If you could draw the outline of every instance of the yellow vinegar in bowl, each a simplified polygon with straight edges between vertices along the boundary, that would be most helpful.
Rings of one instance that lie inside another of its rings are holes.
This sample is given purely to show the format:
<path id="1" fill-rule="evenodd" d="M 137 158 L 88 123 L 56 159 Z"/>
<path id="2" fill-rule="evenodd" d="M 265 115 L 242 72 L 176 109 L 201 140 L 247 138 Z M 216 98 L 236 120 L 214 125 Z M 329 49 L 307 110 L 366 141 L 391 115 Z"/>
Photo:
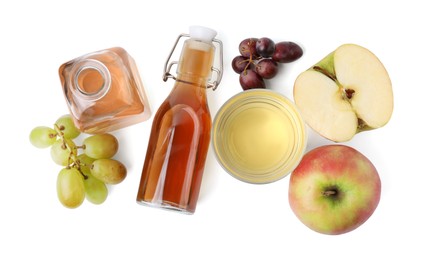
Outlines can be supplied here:
<path id="1" fill-rule="evenodd" d="M 213 145 L 217 159 L 223 168 L 234 177 L 240 180 L 251 183 L 268 183 L 276 181 L 288 175 L 299 163 L 305 151 L 307 138 L 305 124 L 293 102 L 277 92 L 264 89 L 254 89 L 242 92 L 229 99 L 219 110 L 214 120 L 213 129 Z"/>

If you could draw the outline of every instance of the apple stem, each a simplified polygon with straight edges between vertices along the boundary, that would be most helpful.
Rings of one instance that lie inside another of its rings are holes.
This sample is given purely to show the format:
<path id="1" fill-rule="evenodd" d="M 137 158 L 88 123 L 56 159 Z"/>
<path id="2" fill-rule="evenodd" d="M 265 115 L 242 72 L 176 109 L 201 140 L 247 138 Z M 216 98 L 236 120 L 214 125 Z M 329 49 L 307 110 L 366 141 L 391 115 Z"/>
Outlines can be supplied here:
<path id="1" fill-rule="evenodd" d="M 362 119 L 358 118 L 358 129 L 361 131 L 369 129 L 371 129 L 367 127 L 367 125 Z"/>
<path id="2" fill-rule="evenodd" d="M 337 191 L 335 190 L 325 190 L 327 191 L 323 191 L 323 196 L 328 196 L 326 197 L 330 196 L 333 196 L 337 194 Z"/>
<path id="3" fill-rule="evenodd" d="M 318 71 L 322 73 L 334 81 L 338 83 L 337 80 L 336 76 L 331 73 L 323 68 L 318 66 L 314 66 L 313 69 L 316 71 Z"/>

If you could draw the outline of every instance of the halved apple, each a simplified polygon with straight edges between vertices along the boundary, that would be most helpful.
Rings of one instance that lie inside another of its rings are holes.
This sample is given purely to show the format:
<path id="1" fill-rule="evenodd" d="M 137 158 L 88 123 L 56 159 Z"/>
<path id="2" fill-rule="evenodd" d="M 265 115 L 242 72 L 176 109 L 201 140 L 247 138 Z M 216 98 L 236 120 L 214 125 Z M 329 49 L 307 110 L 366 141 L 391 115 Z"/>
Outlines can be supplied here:
<path id="1" fill-rule="evenodd" d="M 322 136 L 336 142 L 342 142 L 350 140 L 356 134 L 363 131 L 379 128 L 383 126 L 390 120 L 393 109 L 393 92 L 390 78 L 384 66 L 376 56 L 366 48 L 353 44 L 344 44 L 328 55 L 318 63 L 298 76 L 294 85 L 294 100 L 307 124 Z"/>

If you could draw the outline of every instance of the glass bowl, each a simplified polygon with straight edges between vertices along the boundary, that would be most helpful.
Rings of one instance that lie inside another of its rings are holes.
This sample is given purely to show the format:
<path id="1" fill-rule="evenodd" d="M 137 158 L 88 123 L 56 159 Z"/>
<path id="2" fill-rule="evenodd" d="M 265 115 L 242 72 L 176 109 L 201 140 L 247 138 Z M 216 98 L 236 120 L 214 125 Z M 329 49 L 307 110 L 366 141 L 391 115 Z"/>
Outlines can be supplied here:
<path id="1" fill-rule="evenodd" d="M 294 103 L 283 95 L 267 89 L 253 89 L 244 91 L 232 97 L 222 105 L 214 118 L 212 140 L 216 157 L 219 163 L 229 174 L 242 181 L 257 184 L 271 183 L 288 175 L 299 163 L 306 149 L 307 135 L 305 124 Z"/>

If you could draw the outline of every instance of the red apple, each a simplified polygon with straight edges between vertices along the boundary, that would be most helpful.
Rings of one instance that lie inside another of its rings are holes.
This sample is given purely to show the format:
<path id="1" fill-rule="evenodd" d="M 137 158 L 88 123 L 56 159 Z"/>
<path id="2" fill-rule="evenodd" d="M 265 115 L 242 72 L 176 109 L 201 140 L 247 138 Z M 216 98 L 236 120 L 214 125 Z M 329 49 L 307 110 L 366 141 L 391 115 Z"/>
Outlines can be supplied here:
<path id="1" fill-rule="evenodd" d="M 326 145 L 314 149 L 304 155 L 300 163 L 291 174 L 289 185 L 289 202 L 292 210 L 300 221 L 313 230 L 324 234 L 339 235 L 354 230 L 365 222 L 374 212 L 379 202 L 381 193 L 381 182 L 377 170 L 368 158 L 353 148 L 343 145 Z"/>

